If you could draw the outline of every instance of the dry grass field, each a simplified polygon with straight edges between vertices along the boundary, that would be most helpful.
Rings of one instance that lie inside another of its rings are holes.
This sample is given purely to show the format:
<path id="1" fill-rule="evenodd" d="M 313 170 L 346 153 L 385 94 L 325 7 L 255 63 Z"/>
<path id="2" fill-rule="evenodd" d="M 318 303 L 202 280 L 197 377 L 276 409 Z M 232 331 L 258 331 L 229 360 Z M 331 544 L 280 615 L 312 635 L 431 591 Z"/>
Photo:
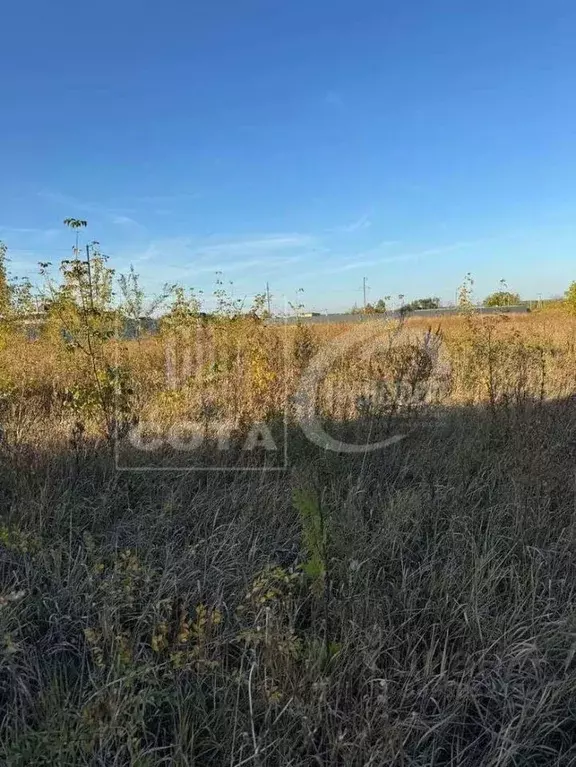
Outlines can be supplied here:
<path id="1" fill-rule="evenodd" d="M 7 324 L 0 337 L 0 763 L 13 767 L 40 765 L 157 766 L 162 765 L 291 766 L 569 766 L 576 762 L 576 319 L 560 310 L 510 318 L 467 316 L 364 327 L 355 338 L 347 326 L 269 328 L 253 317 L 207 321 L 181 319 L 155 336 L 126 341 L 109 337 L 96 313 L 73 327 L 76 344 L 68 344 L 50 321 L 34 342 Z M 254 423 L 267 423 L 274 441 L 286 431 L 288 466 L 282 471 L 266 471 L 266 445 L 241 450 Z M 305 435 L 311 401 L 323 430 L 342 443 L 342 450 L 329 450 Z M 197 451 L 174 448 L 174 434 L 191 421 L 202 431 Z M 128 458 L 146 471 L 117 471 L 118 443 L 131 445 Z M 136 430 L 141 440 L 173 435 L 157 449 L 137 450 L 130 441 Z M 198 454 L 207 470 L 189 472 L 179 460 Z M 378 451 L 345 449 L 403 435 Z M 224 422 L 227 451 L 217 441 Z"/>

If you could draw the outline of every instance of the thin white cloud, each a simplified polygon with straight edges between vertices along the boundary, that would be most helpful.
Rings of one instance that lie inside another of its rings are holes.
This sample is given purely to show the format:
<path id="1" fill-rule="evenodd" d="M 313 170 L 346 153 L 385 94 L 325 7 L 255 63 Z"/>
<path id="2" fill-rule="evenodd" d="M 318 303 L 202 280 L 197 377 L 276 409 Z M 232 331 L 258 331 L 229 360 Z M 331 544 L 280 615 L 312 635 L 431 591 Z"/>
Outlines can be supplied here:
<path id="1" fill-rule="evenodd" d="M 219 255 L 224 257 L 259 252 L 273 252 L 314 246 L 315 239 L 309 235 L 293 234 L 274 234 L 248 239 L 242 239 L 222 242 L 211 245 L 205 245 L 196 249 L 195 253 L 198 257 Z"/>
<path id="2" fill-rule="evenodd" d="M 334 228 L 332 231 L 335 233 L 353 233 L 367 229 L 373 224 L 369 215 L 370 214 L 364 214 L 354 221 L 348 224 Z"/>
<path id="3" fill-rule="evenodd" d="M 0 226 L 0 233 L 17 234 L 26 234 L 35 233 L 39 231 L 39 230 L 32 228 L 25 228 L 4 226 Z"/>
<path id="4" fill-rule="evenodd" d="M 201 198 L 201 194 L 198 192 L 192 192 L 188 193 L 165 194 L 153 195 L 146 195 L 130 198 L 130 202 L 135 202 L 154 205 L 169 205 L 181 202 L 193 201 Z"/>
<path id="5" fill-rule="evenodd" d="M 37 196 L 50 202 L 69 207 L 81 212 L 97 212 L 100 208 L 91 203 L 82 201 L 72 196 L 60 193 L 61 192 L 50 190 L 42 190 L 37 193 Z"/>
<path id="6" fill-rule="evenodd" d="M 456 242 L 448 245 L 386 257 L 363 259 L 355 259 L 339 266 L 327 270 L 327 273 L 341 273 L 360 268 L 379 265 L 385 263 L 416 260 L 420 258 L 446 254 L 446 253 L 471 247 L 486 241 L 484 240 L 470 241 Z M 374 250 L 378 250 L 383 244 Z"/>
<path id="7" fill-rule="evenodd" d="M 174 272 L 178 272 L 181 276 L 187 276 L 203 274 L 213 274 L 220 271 L 226 273 L 242 271 L 247 269 L 264 268 L 269 271 L 301 262 L 305 257 L 300 255 L 294 256 L 263 258 L 257 258 L 248 260 L 236 261 L 230 263 L 216 262 L 209 265 L 168 265 L 164 267 Z"/>
<path id="8" fill-rule="evenodd" d="M 51 239 L 61 233 L 60 230 L 52 228 L 43 229 L 39 228 L 16 227 L 6 226 L 0 226 L 0 235 L 8 236 L 13 235 L 30 235 L 34 237 L 39 237 L 45 239 Z"/>
<path id="9" fill-rule="evenodd" d="M 138 227 L 140 226 L 137 221 L 130 217 L 125 215 L 121 215 L 112 215 L 111 220 L 113 224 L 120 225 L 134 226 Z"/>
<path id="10" fill-rule="evenodd" d="M 109 220 L 112 224 L 119 225 L 128 225 L 136 227 L 145 228 L 135 220 L 127 215 L 122 211 L 102 205 L 79 199 L 75 197 L 51 190 L 42 190 L 36 194 L 39 197 L 50 202 L 66 208 L 71 212 L 76 212 L 101 216 Z"/>
<path id="11" fill-rule="evenodd" d="M 165 217 L 174 216 L 175 214 L 174 210 L 173 210 L 169 208 L 158 208 L 154 210 L 153 211 L 154 215 L 161 217 Z"/>
<path id="12" fill-rule="evenodd" d="M 272 268 L 302 260 L 313 252 L 320 252 L 321 246 L 313 236 L 294 233 L 279 233 L 236 239 L 222 238 L 215 242 L 213 237 L 208 240 L 189 237 L 175 237 L 151 241 L 144 249 L 133 253 L 131 257 L 127 254 L 123 259 L 126 263 L 142 263 L 159 264 L 164 268 L 173 268 L 190 272 L 213 272 L 220 269 L 227 271 L 255 267 Z"/>

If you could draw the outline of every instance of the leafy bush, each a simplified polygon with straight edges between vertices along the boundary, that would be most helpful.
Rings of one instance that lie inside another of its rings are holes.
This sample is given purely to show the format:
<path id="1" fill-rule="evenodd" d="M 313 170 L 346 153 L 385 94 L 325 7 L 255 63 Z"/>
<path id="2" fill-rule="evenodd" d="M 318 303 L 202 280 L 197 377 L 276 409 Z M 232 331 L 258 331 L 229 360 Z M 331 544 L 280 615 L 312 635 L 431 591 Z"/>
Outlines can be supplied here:
<path id="1" fill-rule="evenodd" d="M 518 305 L 521 301 L 519 294 L 514 293 L 507 291 L 498 291 L 491 294 L 485 298 L 483 304 L 487 307 L 504 307 Z"/>
<path id="2" fill-rule="evenodd" d="M 576 281 L 573 281 L 565 293 L 565 301 L 569 308 L 572 313 L 576 314 Z"/>

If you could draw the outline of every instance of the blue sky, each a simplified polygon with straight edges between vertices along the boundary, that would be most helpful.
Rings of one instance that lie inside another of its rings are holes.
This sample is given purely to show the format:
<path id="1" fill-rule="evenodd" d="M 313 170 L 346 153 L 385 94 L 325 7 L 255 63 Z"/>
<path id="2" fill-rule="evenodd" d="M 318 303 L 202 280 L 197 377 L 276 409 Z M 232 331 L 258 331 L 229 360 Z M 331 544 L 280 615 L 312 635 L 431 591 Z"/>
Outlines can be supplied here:
<path id="1" fill-rule="evenodd" d="M 401 293 L 410 298 L 434 294 L 450 301 L 465 272 L 473 272 L 479 297 L 497 288 L 500 278 L 526 296 L 560 294 L 576 276 L 576 6 L 572 0 L 256 0 L 168 1 L 146 5 L 132 0 L 91 4 L 22 0 L 3 4 L 0 56 L 0 237 L 9 245 L 14 275 L 32 274 L 38 259 L 56 262 L 70 253 L 71 238 L 60 222 L 69 215 L 89 220 L 89 239 L 97 239 L 121 272 L 133 261 L 149 293 L 168 279 L 211 292 L 216 270 L 222 270 L 237 296 L 260 292 L 268 280 L 277 305 L 303 287 L 308 308 L 339 310 L 361 301 L 362 277 L 368 278 L 369 298 Z"/>

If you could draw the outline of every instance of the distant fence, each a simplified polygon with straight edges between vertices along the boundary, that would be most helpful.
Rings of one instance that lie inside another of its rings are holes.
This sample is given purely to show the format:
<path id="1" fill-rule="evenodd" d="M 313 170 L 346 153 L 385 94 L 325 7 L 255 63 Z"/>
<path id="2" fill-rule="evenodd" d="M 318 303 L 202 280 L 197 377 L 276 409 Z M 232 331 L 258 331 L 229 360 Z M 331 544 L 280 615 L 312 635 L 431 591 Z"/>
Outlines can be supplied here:
<path id="1" fill-rule="evenodd" d="M 403 313 L 396 311 L 381 313 L 370 313 L 364 314 L 360 313 L 309 315 L 282 317 L 275 317 L 268 320 L 266 324 L 280 324 L 284 323 L 293 324 L 299 322 L 305 324 L 352 323 L 380 319 L 398 319 L 402 317 L 409 318 L 426 317 L 457 316 L 463 312 L 461 308 L 439 308 L 435 309 L 416 310 Z M 530 307 L 523 305 L 504 307 L 474 307 L 474 314 L 525 314 L 530 312 Z"/>
<path id="2" fill-rule="evenodd" d="M 439 308 L 435 309 L 416 310 L 403 313 L 399 311 L 394 311 L 383 313 L 373 313 L 321 314 L 280 317 L 273 317 L 266 320 L 267 325 L 295 324 L 299 322 L 305 324 L 328 324 L 351 323 L 382 319 L 390 319 L 428 317 L 457 316 L 463 312 L 458 308 Z M 141 318 L 140 322 L 126 318 L 123 328 L 119 332 L 120 337 L 128 340 L 136 338 L 141 333 L 155 335 L 159 329 L 159 320 L 155 318 Z M 525 314 L 530 312 L 530 308 L 526 305 L 517 305 L 506 307 L 474 307 L 474 314 Z M 37 316 L 30 318 L 18 320 L 18 324 L 24 328 L 29 339 L 34 340 L 40 336 L 40 331 L 45 321 L 45 316 Z"/>

